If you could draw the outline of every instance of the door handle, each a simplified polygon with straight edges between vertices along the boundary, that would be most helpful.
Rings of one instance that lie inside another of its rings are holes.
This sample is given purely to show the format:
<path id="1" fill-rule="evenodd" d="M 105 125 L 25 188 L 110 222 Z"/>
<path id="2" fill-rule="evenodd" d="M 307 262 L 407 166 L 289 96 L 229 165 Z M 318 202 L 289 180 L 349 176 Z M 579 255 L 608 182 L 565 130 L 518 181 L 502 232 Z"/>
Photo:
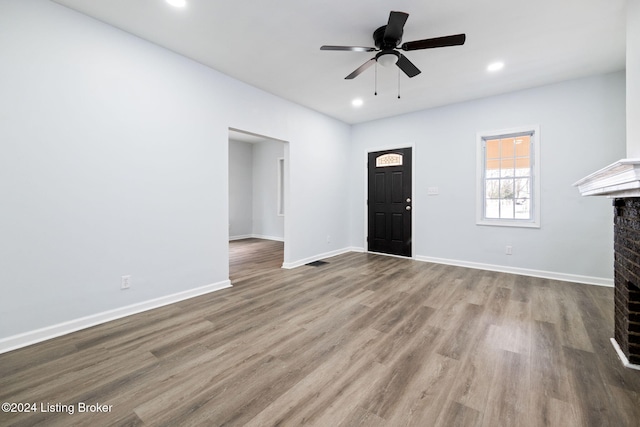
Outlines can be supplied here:
<path id="1" fill-rule="evenodd" d="M 408 211 L 412 210 L 411 209 L 411 206 L 406 206 L 405 210 L 406 209 Z"/>

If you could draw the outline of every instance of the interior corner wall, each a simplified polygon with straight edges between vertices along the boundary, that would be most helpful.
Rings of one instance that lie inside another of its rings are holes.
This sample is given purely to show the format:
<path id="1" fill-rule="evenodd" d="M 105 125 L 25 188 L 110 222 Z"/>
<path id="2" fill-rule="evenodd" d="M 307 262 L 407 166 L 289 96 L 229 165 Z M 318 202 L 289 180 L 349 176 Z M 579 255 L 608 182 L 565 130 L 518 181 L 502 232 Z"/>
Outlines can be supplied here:
<path id="1" fill-rule="evenodd" d="M 230 140 L 229 145 L 229 238 L 232 239 L 253 236 L 253 169 L 253 144 L 245 142 Z"/>
<path id="2" fill-rule="evenodd" d="M 347 205 L 348 195 L 344 192 L 350 136 L 350 126 L 250 86 L 179 55 L 48 0 L 3 0 L 0 4 L 0 59 L 0 138 L 3 150 L 0 156 L 0 281 L 4 293 L 0 301 L 0 351 L 16 338 L 76 322 L 86 325 L 87 319 L 151 302 L 207 287 L 228 284 L 229 191 L 228 132 L 230 126 L 288 142 L 285 155 L 289 157 L 285 261 L 290 263 L 349 247 L 348 228 L 344 211 L 334 207 Z M 131 289 L 120 291 L 121 275 L 131 275 Z"/>
<path id="3" fill-rule="evenodd" d="M 351 186 L 351 240 L 353 246 L 365 248 L 365 151 L 383 146 L 415 144 L 414 158 L 415 168 L 413 249 L 415 257 L 419 259 L 492 267 L 500 266 L 520 271 L 550 272 L 556 275 L 607 283 L 613 276 L 613 234 L 611 202 L 607 199 L 582 197 L 572 184 L 581 178 L 625 156 L 625 77 L 623 71 L 570 81 L 423 111 L 353 126 L 351 161 L 354 166 L 349 179 Z M 541 143 L 541 228 L 533 229 L 476 225 L 476 132 L 511 128 L 524 125 L 540 125 Z M 439 195 L 427 195 L 427 187 L 438 187 Z M 506 255 L 506 245 L 513 246 L 513 255 Z"/>

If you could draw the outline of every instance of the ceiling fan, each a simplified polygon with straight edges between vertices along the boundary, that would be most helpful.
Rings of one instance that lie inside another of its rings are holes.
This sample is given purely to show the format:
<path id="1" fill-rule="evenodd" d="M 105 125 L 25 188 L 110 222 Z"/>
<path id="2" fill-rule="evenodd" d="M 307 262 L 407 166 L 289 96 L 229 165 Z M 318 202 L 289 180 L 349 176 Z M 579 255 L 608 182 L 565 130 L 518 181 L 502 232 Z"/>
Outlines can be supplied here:
<path id="1" fill-rule="evenodd" d="M 321 46 L 321 50 L 368 52 L 378 52 L 375 56 L 366 62 L 351 73 L 344 79 L 353 79 L 377 62 L 384 66 L 389 66 L 394 64 L 409 77 L 414 77 L 421 72 L 409 59 L 397 50 L 409 51 L 461 45 L 465 44 L 466 34 L 460 34 L 406 42 L 400 45 L 405 24 L 409 15 L 403 12 L 391 11 L 389 17 L 387 25 L 382 26 L 374 31 L 373 36 L 375 47 L 347 46 L 339 46 L 325 45 Z"/>

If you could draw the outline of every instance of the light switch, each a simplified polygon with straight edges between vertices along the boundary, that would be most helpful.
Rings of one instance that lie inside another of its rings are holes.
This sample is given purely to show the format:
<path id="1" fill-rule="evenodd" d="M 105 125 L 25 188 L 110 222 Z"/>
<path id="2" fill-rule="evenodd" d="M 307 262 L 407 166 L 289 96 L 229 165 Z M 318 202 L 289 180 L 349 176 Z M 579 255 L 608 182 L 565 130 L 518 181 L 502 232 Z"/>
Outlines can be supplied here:
<path id="1" fill-rule="evenodd" d="M 427 194 L 430 195 L 438 195 L 439 193 L 438 187 L 428 187 L 427 190 Z"/>

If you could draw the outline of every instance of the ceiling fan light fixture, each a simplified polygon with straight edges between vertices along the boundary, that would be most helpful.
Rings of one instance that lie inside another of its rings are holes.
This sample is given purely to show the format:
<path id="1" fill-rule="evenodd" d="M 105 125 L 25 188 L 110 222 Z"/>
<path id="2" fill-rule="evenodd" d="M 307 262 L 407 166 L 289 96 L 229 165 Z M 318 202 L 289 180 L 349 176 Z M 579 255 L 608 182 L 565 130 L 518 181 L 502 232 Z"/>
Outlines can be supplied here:
<path id="1" fill-rule="evenodd" d="M 363 100 L 360 98 L 355 98 L 357 99 L 353 99 L 351 103 L 353 107 L 355 107 L 357 108 L 362 106 L 363 104 Z"/>
<path id="2" fill-rule="evenodd" d="M 398 57 L 396 54 L 392 53 L 387 53 L 389 54 L 384 54 L 380 55 L 377 59 L 377 62 L 381 65 L 385 67 L 390 67 L 394 66 L 397 62 L 398 61 Z"/>

